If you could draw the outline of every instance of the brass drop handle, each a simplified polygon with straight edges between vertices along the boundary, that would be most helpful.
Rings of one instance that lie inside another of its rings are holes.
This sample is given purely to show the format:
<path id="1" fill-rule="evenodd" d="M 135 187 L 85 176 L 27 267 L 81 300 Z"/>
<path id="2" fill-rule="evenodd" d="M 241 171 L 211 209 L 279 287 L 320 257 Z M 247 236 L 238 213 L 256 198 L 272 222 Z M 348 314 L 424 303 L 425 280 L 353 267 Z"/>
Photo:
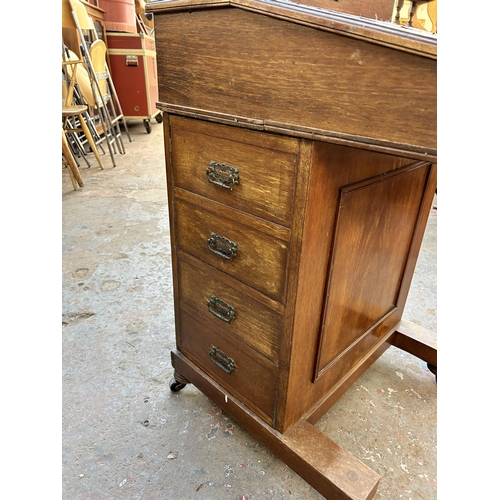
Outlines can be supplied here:
<path id="1" fill-rule="evenodd" d="M 237 255 L 237 244 L 226 238 L 225 237 L 212 232 L 209 239 L 207 240 L 208 248 L 211 252 L 225 259 L 230 260 L 234 259 Z"/>
<path id="2" fill-rule="evenodd" d="M 220 368 L 227 373 L 230 374 L 236 369 L 236 365 L 233 359 L 228 356 L 222 351 L 218 349 L 213 345 L 209 353 L 210 360 Z"/>
<path id="3" fill-rule="evenodd" d="M 225 322 L 230 323 L 235 317 L 235 311 L 234 307 L 228 304 L 223 300 L 218 298 L 214 295 L 212 295 L 207 305 L 209 312 L 218 318 Z"/>
<path id="4" fill-rule="evenodd" d="M 210 161 L 209 166 L 206 171 L 207 178 L 209 183 L 212 183 L 223 188 L 232 190 L 234 186 L 239 184 L 239 170 L 236 168 L 224 163 L 214 162 L 216 161 Z"/>

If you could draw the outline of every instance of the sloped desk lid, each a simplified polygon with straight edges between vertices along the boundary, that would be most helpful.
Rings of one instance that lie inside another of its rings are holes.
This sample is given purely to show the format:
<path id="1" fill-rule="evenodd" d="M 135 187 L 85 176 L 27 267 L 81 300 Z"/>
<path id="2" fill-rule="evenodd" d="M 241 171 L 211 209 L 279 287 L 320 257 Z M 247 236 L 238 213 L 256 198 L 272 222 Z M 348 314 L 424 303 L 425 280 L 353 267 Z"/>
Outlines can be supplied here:
<path id="1" fill-rule="evenodd" d="M 435 59 L 437 58 L 437 35 L 419 29 L 400 26 L 390 22 L 376 20 L 284 0 L 154 0 L 146 4 L 146 11 L 154 13 L 225 7 L 231 6 L 286 20 L 291 22 L 364 40 Z"/>

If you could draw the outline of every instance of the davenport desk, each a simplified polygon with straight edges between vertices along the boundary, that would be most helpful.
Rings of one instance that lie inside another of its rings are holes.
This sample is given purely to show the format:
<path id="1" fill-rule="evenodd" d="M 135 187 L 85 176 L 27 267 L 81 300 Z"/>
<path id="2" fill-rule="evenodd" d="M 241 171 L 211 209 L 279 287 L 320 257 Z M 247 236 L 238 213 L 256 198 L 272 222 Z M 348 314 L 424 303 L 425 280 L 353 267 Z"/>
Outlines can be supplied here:
<path id="1" fill-rule="evenodd" d="M 437 349 L 430 333 L 401 319 L 436 186 L 436 35 L 367 18 L 279 0 L 168 0 L 148 2 L 147 11 L 154 13 L 159 83 L 159 107 L 163 112 L 172 255 L 177 349 L 171 352 L 175 379 L 170 388 L 176 392 L 191 382 L 328 499 L 368 499 L 374 496 L 380 477 L 313 426 L 323 414 L 391 344 L 422 358 L 437 374 Z"/>

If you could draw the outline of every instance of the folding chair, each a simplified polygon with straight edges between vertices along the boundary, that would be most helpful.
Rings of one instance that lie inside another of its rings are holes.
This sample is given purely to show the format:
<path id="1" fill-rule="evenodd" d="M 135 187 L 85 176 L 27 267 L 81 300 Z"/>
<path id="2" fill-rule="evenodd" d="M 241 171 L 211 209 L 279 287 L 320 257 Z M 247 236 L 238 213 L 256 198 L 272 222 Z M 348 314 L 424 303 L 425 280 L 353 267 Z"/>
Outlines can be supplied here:
<path id="1" fill-rule="evenodd" d="M 120 105 L 105 58 L 106 53 L 104 50 L 104 62 L 100 53 L 102 49 L 96 50 L 94 59 L 99 68 L 95 69 L 89 46 L 100 41 L 92 20 L 88 15 L 84 6 L 79 0 L 69 0 L 72 16 L 81 41 L 80 48 L 87 71 L 90 77 L 90 81 L 94 105 L 89 111 L 97 111 L 97 118 L 102 129 L 104 137 L 107 143 L 113 165 L 116 166 L 114 155 L 118 151 L 124 155 L 125 150 L 121 136 L 120 123 L 124 126 L 130 142 L 132 141 Z M 87 45 L 82 29 L 89 30 L 92 34 L 95 41 Z M 95 44 L 98 48 L 100 43 Z"/>
<path id="2" fill-rule="evenodd" d="M 62 63 L 63 69 L 63 84 L 65 83 L 66 87 L 63 85 L 63 92 L 64 98 L 62 106 L 62 122 L 63 134 L 67 142 L 67 135 L 73 133 L 83 133 L 91 150 L 94 154 L 101 168 L 105 169 L 95 144 L 94 139 L 86 123 L 85 114 L 88 110 L 88 106 L 83 104 L 78 104 L 74 103 L 74 93 L 77 76 L 77 69 L 78 65 L 83 63 L 83 60 L 65 60 L 65 55 L 63 49 L 63 59 Z M 69 161 L 66 154 L 65 153 L 66 160 Z"/>

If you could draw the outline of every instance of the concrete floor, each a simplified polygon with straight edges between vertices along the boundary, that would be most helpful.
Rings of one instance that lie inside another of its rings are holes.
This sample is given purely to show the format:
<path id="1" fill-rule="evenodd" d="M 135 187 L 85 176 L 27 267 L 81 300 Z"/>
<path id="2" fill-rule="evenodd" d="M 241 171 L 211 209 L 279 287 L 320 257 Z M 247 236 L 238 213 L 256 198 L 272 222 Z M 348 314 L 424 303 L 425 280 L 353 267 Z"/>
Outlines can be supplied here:
<path id="1" fill-rule="evenodd" d="M 128 123 L 133 142 L 124 137 L 126 154 L 116 156 L 117 167 L 112 169 L 109 154 L 103 157 L 106 170 L 101 170 L 90 155 L 91 168 L 80 168 L 86 186 L 74 192 L 67 171 L 62 171 L 62 354 L 63 377 L 62 386 L 62 499 L 67 500 L 192 500 L 265 500 L 270 499 L 315 500 L 324 498 L 191 385 L 178 393 L 170 393 L 168 383 L 172 376 L 169 351 L 175 347 L 170 250 L 162 138 L 163 128 L 153 120 L 151 134 L 147 134 L 141 121 Z M 437 498 L 436 443 L 437 387 L 424 362 L 392 346 L 347 392 L 316 426 L 383 477 L 375 499 L 433 500 Z M 436 331 L 436 242 L 437 208 L 431 212 L 404 318 Z"/>

